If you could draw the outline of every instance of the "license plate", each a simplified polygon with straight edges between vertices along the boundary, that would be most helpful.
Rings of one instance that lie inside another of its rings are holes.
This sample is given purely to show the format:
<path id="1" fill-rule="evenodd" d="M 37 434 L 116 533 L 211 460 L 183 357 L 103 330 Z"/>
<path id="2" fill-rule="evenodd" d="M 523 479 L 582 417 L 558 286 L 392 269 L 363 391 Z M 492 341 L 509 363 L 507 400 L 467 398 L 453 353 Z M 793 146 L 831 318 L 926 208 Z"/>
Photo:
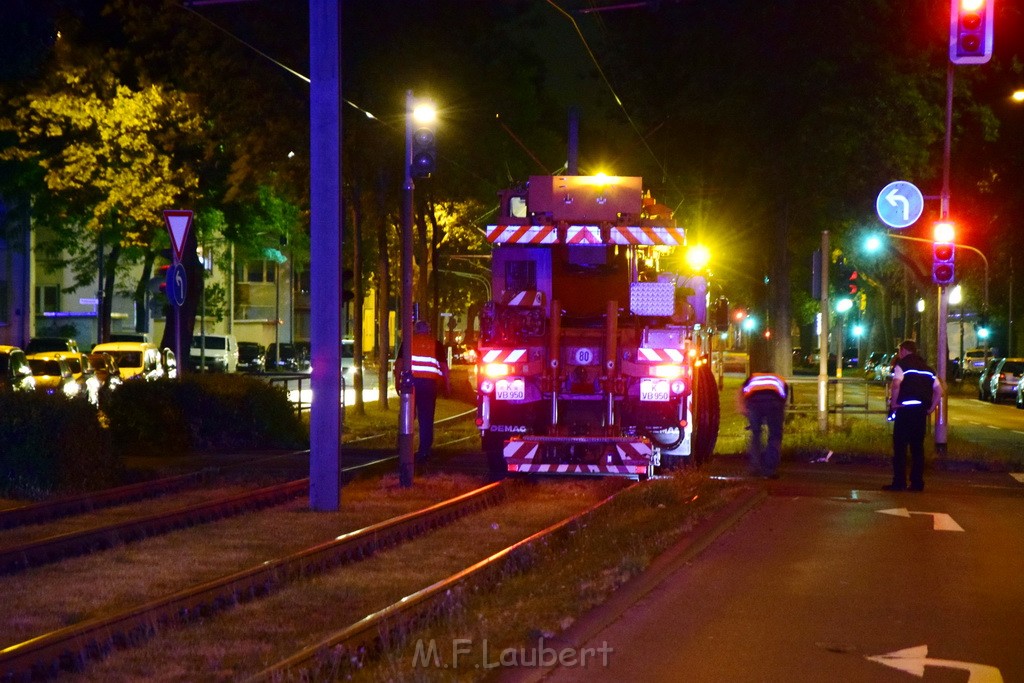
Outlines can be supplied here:
<path id="1" fill-rule="evenodd" d="M 525 399 L 525 384 L 523 378 L 510 378 L 497 381 L 495 387 L 495 398 L 498 400 L 506 400 L 508 401 Z"/>
<path id="2" fill-rule="evenodd" d="M 664 402 L 668 401 L 670 397 L 668 380 L 653 378 L 642 378 L 640 389 L 640 400 L 646 402 Z"/>

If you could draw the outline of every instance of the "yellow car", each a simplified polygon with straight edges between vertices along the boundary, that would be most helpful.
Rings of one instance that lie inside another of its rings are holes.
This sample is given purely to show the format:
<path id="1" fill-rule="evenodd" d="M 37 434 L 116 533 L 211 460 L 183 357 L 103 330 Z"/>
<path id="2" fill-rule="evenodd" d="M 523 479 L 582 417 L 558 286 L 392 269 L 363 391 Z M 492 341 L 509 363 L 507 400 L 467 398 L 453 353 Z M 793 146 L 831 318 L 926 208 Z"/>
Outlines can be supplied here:
<path id="1" fill-rule="evenodd" d="M 70 399 L 85 393 L 84 387 L 76 380 L 67 362 L 61 353 L 44 352 L 26 356 L 36 383 L 36 390 L 41 393 L 62 395 Z"/>
<path id="2" fill-rule="evenodd" d="M 109 354 L 115 361 L 123 380 L 135 379 L 154 380 L 164 377 L 159 349 L 154 345 L 142 342 L 110 342 L 95 345 L 92 350 L 93 354 L 104 353 Z"/>
<path id="3" fill-rule="evenodd" d="M 0 392 L 29 392 L 35 390 L 35 380 L 24 353 L 20 348 L 7 345 L 0 345 Z"/>

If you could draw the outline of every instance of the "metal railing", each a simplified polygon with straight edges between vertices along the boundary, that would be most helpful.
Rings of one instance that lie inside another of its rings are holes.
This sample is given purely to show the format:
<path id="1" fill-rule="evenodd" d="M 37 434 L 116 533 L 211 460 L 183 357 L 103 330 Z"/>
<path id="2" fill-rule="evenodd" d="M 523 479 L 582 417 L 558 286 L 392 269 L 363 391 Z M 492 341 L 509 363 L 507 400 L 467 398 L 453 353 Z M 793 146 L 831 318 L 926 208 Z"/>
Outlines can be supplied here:
<path id="1" fill-rule="evenodd" d="M 842 378 L 828 377 L 827 412 L 831 414 L 888 414 L 890 383 L 874 381 L 863 378 Z M 818 378 L 809 376 L 787 377 L 791 389 L 786 412 L 796 414 L 818 414 Z"/>

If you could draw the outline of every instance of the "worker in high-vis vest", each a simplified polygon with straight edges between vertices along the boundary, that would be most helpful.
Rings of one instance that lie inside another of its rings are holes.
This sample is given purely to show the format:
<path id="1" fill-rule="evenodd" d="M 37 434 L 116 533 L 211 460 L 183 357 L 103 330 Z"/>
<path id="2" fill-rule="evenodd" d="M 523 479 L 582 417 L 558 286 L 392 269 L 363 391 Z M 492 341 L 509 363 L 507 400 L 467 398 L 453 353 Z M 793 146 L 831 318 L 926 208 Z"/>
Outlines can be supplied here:
<path id="1" fill-rule="evenodd" d="M 417 321 L 414 326 L 411 353 L 411 366 L 414 388 L 414 402 L 419 434 L 419 441 L 414 458 L 421 463 L 430 456 L 433 442 L 433 427 L 437 395 L 440 391 L 446 396 L 449 392 L 449 371 L 443 347 L 439 341 L 432 336 L 429 324 L 425 321 Z M 400 346 L 394 369 L 396 382 L 400 379 L 402 371 L 403 348 Z"/>
<path id="2" fill-rule="evenodd" d="M 749 461 L 748 468 L 749 474 L 756 477 L 777 478 L 777 470 L 780 463 L 785 407 L 789 392 L 788 385 L 782 377 L 771 373 L 755 372 L 747 377 L 741 389 L 741 403 L 742 409 L 747 418 L 750 437 L 748 452 Z M 767 442 L 762 439 L 763 427 L 767 427 Z"/>

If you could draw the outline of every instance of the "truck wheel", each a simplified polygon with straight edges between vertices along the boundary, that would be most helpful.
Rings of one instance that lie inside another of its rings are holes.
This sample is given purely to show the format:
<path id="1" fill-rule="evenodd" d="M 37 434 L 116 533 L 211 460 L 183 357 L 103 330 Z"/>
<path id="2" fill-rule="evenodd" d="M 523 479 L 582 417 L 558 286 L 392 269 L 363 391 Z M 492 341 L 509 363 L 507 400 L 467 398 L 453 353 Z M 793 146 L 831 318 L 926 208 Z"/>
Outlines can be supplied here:
<path id="1" fill-rule="evenodd" d="M 496 480 L 504 478 L 507 474 L 507 469 L 503 454 L 504 438 L 499 434 L 485 433 L 482 437 L 482 445 L 488 468 L 488 472 L 490 480 Z"/>
<path id="2" fill-rule="evenodd" d="M 700 466 L 711 460 L 716 445 L 720 421 L 720 401 L 716 379 L 709 364 L 703 364 L 698 368 L 694 389 L 692 417 L 694 421 L 691 443 L 692 461 L 695 466 Z"/>

